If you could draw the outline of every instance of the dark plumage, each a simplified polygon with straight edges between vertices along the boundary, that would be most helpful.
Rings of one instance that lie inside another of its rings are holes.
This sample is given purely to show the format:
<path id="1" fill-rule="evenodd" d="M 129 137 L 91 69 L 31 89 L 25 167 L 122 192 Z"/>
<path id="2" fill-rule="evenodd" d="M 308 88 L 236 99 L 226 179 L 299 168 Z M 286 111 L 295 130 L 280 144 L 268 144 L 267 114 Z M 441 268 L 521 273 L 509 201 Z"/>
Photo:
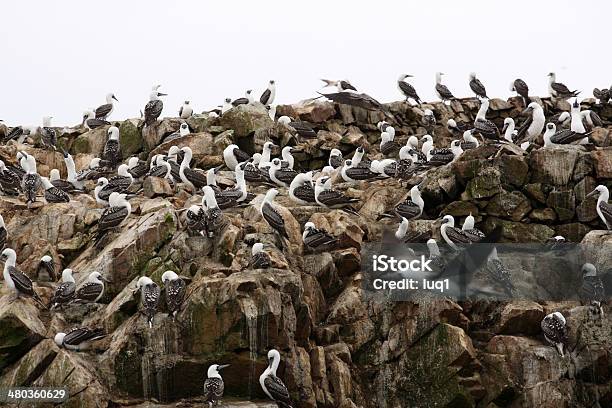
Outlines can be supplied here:
<path id="1" fill-rule="evenodd" d="M 523 98 L 525 106 L 529 105 L 530 100 L 528 95 L 529 91 L 528 85 L 521 79 L 519 78 L 514 80 L 513 85 L 513 90 L 517 92 L 517 94 L 521 96 Z"/>
<path id="2" fill-rule="evenodd" d="M 476 75 L 472 73 L 470 76 L 470 80 L 469 85 L 472 91 L 479 97 L 488 99 L 488 97 L 486 93 L 486 90 L 484 86 L 480 80 L 476 78 Z"/>

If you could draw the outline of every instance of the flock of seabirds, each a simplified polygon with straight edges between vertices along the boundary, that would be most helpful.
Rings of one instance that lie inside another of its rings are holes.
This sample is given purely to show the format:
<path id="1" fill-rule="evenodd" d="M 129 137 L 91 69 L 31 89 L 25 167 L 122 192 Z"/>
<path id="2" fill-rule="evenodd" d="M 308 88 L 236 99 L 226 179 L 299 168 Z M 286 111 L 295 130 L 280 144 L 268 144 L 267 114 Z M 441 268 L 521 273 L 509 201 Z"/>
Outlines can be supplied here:
<path id="1" fill-rule="evenodd" d="M 337 177 L 348 183 L 386 179 L 406 180 L 429 169 L 451 163 L 465 151 L 483 144 L 513 144 L 525 150 L 536 148 L 535 141 L 544 131 L 544 149 L 559 145 L 587 143 L 593 127 L 603 125 L 595 111 L 581 110 L 576 98 L 571 105 L 571 110 L 546 120 L 542 106 L 530 100 L 528 85 L 520 78 L 512 82 L 511 89 L 524 99 L 526 119 L 518 126 L 512 118 L 507 118 L 501 131 L 486 117 L 490 102 L 485 87 L 475 74 L 470 74 L 469 86 L 482 104 L 473 123 L 461 123 L 450 118 L 445 126 L 456 138 L 448 148 L 434 147 L 432 135 L 410 136 L 405 146 L 399 146 L 394 140 L 396 119 L 377 100 L 358 90 L 346 80 L 324 80 L 328 92 L 319 95 L 335 102 L 383 112 L 389 120 L 379 122 L 381 160 L 369 160 L 364 149 L 360 146 L 349 160 L 337 148 L 331 151 L 327 166 L 318 171 L 300 172 L 296 169 L 291 146 L 283 147 L 280 159 L 272 157 L 273 142 L 266 142 L 261 153 L 249 155 L 233 143 L 223 151 L 224 166 L 235 173 L 235 188 L 220 189 L 215 178 L 219 168 L 204 170 L 191 167 L 192 151 L 189 147 L 172 146 L 167 153 L 154 155 L 148 164 L 134 156 L 123 163 L 118 129 L 107 120 L 117 100 L 114 94 L 108 94 L 105 104 L 84 113 L 83 124 L 88 130 L 109 125 L 102 157 L 93 159 L 87 168 L 78 170 L 71 155 L 63 151 L 68 178 L 62 180 L 58 169 L 51 170 L 48 178 L 38 175 L 36 159 L 25 151 L 18 151 L 15 164 L 0 163 L 0 185 L 3 195 L 22 196 L 28 205 L 36 201 L 41 188 L 47 203 L 69 202 L 72 194 L 87 194 L 84 190 L 86 180 L 98 180 L 93 192 L 96 202 L 105 209 L 98 222 L 96 242 L 100 243 L 104 235 L 123 224 L 131 215 L 129 188 L 136 180 L 151 177 L 165 178 L 173 187 L 182 182 L 194 193 L 203 192 L 202 205 L 191 205 L 186 212 L 187 227 L 191 232 L 215 239 L 229 223 L 223 210 L 248 205 L 255 195 L 248 192 L 248 183 L 271 186 L 258 208 L 264 220 L 278 235 L 281 248 L 289 237 L 283 216 L 275 199 L 280 189 L 287 189 L 290 199 L 300 205 L 312 205 L 355 212 L 351 205 L 357 202 L 332 186 L 332 178 Z M 16 267 L 17 255 L 13 249 L 4 247 L 10 232 L 0 214 L 0 246 L 5 261 L 3 275 L 6 284 L 17 297 L 30 297 L 45 309 L 60 309 L 76 303 L 96 303 L 103 297 L 106 279 L 98 271 L 91 272 L 84 284 L 77 288 L 71 269 L 65 269 L 49 305 L 45 304 L 36 292 L 31 279 Z M 474 217 L 469 215 L 460 229 L 450 214 L 442 219 L 441 235 L 451 251 L 462 251 L 473 243 L 482 242 L 487 237 L 474 226 Z M 269 365 L 260 377 L 260 384 L 266 395 L 281 407 L 290 407 L 292 403 L 288 389 L 276 374 L 282 356 L 273 348 L 267 354 Z M 399 240 L 405 240 L 409 222 L 421 216 L 425 204 L 418 185 L 411 188 L 408 197 L 379 218 L 392 217 L 400 220 L 395 236 Z M 310 123 L 283 116 L 275 118 L 276 83 L 271 80 L 259 100 L 270 112 L 270 117 L 301 140 L 316 138 L 318 133 Z M 605 299 L 604 287 L 594 265 L 587 263 L 582 266 L 583 280 L 580 296 L 601 318 Z M 50 124 L 50 118 L 45 116 L 42 127 L 16 126 L 8 129 L 3 141 L 24 143 L 27 136 L 40 135 L 41 143 L 47 148 L 56 149 L 57 131 Z M 106 335 L 102 329 L 79 327 L 55 336 L 56 344 L 69 350 L 81 351 Z M 564 316 L 558 311 L 544 317 L 541 327 L 546 340 L 563 355 L 568 346 L 568 327 Z M 142 310 L 151 328 L 161 299 L 161 289 L 151 278 L 144 276 L 138 279 L 134 292 L 141 291 Z M 174 319 L 181 308 L 187 284 L 176 272 L 166 271 L 162 276 L 168 312 Z M 338 238 L 311 222 L 306 222 L 302 237 L 304 246 L 311 251 L 330 251 L 338 246 Z M 204 385 L 205 400 L 212 406 L 218 404 L 223 395 L 224 385 L 220 371 L 228 365 L 213 364 L 209 367 Z M 498 257 L 494 247 L 486 263 L 491 276 L 510 295 L 513 291 L 511 273 Z M 155 125 L 163 109 L 159 84 L 153 87 L 143 113 L 143 127 Z M 589 195 L 598 195 L 596 210 L 606 228 L 612 230 L 612 207 L 607 186 L 599 185 Z M 549 73 L 549 91 L 552 98 L 565 100 L 576 97 L 579 93 L 556 81 L 555 74 Z M 226 99 L 221 107 L 208 112 L 209 116 L 219 116 L 239 105 L 256 103 L 250 89 L 242 99 Z M 251 269 L 269 268 L 272 260 L 258 241 L 252 247 Z M 406 99 L 420 105 L 421 101 L 415 89 L 407 80 L 412 75 L 400 75 L 397 86 Z M 433 264 L 443 269 L 445 261 L 435 240 L 429 239 L 426 244 Z M 441 100 L 447 103 L 456 98 L 441 80 L 443 73 L 437 73 L 435 89 Z M 422 124 L 432 134 L 436 119 L 431 109 L 423 109 Z M 599 104 L 611 103 L 612 89 L 596 89 L 592 91 Z M 56 281 L 55 263 L 48 254 L 41 259 L 42 265 Z M 188 119 L 194 112 L 188 100 L 179 110 L 180 119 Z M 182 123 L 178 132 L 169 136 L 167 140 L 189 134 L 189 125 Z M 553 237 L 554 243 L 564 243 L 564 237 Z"/>

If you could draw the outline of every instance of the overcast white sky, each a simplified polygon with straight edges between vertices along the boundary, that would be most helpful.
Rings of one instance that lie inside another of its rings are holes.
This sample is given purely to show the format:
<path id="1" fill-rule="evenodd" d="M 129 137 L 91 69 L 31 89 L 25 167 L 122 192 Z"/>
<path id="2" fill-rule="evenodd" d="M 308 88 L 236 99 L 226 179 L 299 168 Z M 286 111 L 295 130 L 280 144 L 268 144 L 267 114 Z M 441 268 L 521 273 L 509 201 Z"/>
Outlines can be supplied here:
<path id="1" fill-rule="evenodd" d="M 296 2 L 275 0 L 191 1 L 112 0 L 96 1 L 20 1 L 2 2 L 0 74 L 0 118 L 10 124 L 39 124 L 43 115 L 53 115 L 55 126 L 79 123 L 84 109 L 101 105 L 107 92 L 114 92 L 119 101 L 110 119 L 136 118 L 147 101 L 151 86 L 160 83 L 167 94 L 163 116 L 174 116 L 183 100 L 190 99 L 198 112 L 219 105 L 225 97 L 240 98 L 246 89 L 254 89 L 258 98 L 270 78 L 277 81 L 277 103 L 289 103 L 314 96 L 321 85 L 319 78 L 347 78 L 359 89 L 384 102 L 401 99 L 395 83 L 401 72 L 415 75 L 412 81 L 423 100 L 435 100 L 433 87 L 435 71 L 446 72 L 445 82 L 456 96 L 470 95 L 467 77 L 470 71 L 476 71 L 492 96 L 510 96 L 508 85 L 517 75 L 526 80 L 534 94 L 546 94 L 547 72 L 557 71 L 557 80 L 582 91 L 582 97 L 590 97 L 592 88 L 612 85 L 609 45 L 610 28 L 601 21 L 612 13 L 611 1 L 528 0 L 496 1 L 404 1 L 382 0 L 359 1 L 313 0 Z"/>

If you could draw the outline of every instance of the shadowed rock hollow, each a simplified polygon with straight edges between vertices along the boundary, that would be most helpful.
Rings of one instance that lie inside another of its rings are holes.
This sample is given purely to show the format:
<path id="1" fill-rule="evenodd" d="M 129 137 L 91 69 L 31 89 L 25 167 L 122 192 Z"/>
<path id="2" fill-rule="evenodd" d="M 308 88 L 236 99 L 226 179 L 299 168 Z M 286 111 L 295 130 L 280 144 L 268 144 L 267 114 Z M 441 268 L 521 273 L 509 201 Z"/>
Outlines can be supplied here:
<path id="1" fill-rule="evenodd" d="M 102 250 L 94 247 L 95 224 L 102 211 L 90 195 L 74 195 L 70 203 L 38 205 L 29 210 L 21 198 L 0 196 L 0 209 L 10 234 L 7 246 L 16 249 L 19 267 L 37 282 L 37 291 L 48 301 L 55 285 L 37 274 L 40 257 L 51 253 L 58 269 L 73 268 L 78 284 L 94 269 L 112 280 L 100 304 L 71 306 L 60 312 L 39 311 L 28 299 L 9 304 L 7 295 L 0 298 L 0 386 L 67 386 L 72 396 L 63 407 L 142 407 L 195 406 L 201 403 L 202 387 L 209 364 L 232 364 L 223 371 L 226 407 L 271 407 L 265 400 L 257 379 L 266 366 L 266 352 L 274 346 L 283 355 L 279 372 L 298 407 L 321 408 L 343 407 L 573 407 L 612 406 L 612 328 L 609 310 L 600 325 L 582 330 L 581 349 L 563 358 L 543 340 L 539 323 L 546 314 L 559 310 L 567 319 L 573 344 L 579 343 L 575 336 L 589 309 L 577 301 L 552 301 L 555 290 L 537 277 L 552 273 L 550 264 L 531 269 L 521 260 L 507 260 L 510 268 L 525 274 L 541 301 L 485 302 L 457 302 L 440 298 L 411 302 L 381 302 L 364 299 L 361 283 L 361 244 L 380 240 L 385 230 L 396 229 L 397 223 L 375 219 L 408 195 L 409 189 L 390 179 L 347 186 L 337 179 L 334 186 L 361 200 L 356 206 L 361 218 L 342 211 L 294 205 L 283 188 L 276 201 L 288 208 L 283 213 L 291 241 L 285 252 L 278 250 L 278 241 L 255 207 L 225 210 L 231 224 L 217 243 L 185 231 L 184 209 L 202 200 L 180 186 L 175 194 L 165 180 L 145 180 L 142 193 L 131 200 L 133 211 L 127 222 L 105 240 Z M 612 185 L 612 147 L 608 147 L 612 107 L 584 102 L 600 114 L 607 127 L 594 129 L 592 149 L 574 146 L 535 150 L 528 154 L 486 146 L 467 152 L 454 162 L 409 181 L 410 186 L 420 182 L 426 206 L 422 220 L 411 223 L 409 233 L 430 235 L 439 240 L 440 216 L 451 213 L 459 223 L 470 213 L 486 233 L 501 224 L 503 242 L 543 242 L 556 235 L 591 245 L 598 269 L 609 277 L 612 269 L 612 239 L 595 213 L 595 200 L 584 197 L 598 184 Z M 166 141 L 182 122 L 170 117 L 140 132 L 135 118 L 117 123 L 125 159 L 134 154 L 145 160 L 173 145 L 192 147 L 195 165 L 205 169 L 222 164 L 221 151 L 233 142 L 252 155 L 269 139 L 282 146 L 299 142 L 286 128 L 272 121 L 262 106 L 238 106 L 219 119 L 200 114 L 187 119 L 193 134 Z M 321 169 L 327 162 L 331 148 L 339 147 L 347 158 L 359 146 L 365 147 L 370 158 L 380 158 L 377 122 L 386 118 L 381 113 L 318 101 L 277 107 L 277 113 L 312 122 L 319 138 L 301 143 L 295 155 L 299 169 Z M 175 321 L 168 317 L 163 305 L 151 331 L 139 310 L 139 295 L 131 293 L 139 276 L 147 275 L 161 286 L 161 274 L 170 269 L 189 279 L 186 299 Z M 461 100 L 447 107 L 440 104 L 422 105 L 420 109 L 398 101 L 387 106 L 398 119 L 396 141 L 403 146 L 409 136 L 427 133 L 420 123 L 423 108 L 434 110 L 438 124 L 433 135 L 436 146 L 448 146 L 452 138 L 444 126 L 448 117 L 471 123 L 479 105 L 473 100 Z M 101 154 L 106 138 L 105 128 L 89 131 L 79 128 L 61 134 L 58 143 L 72 153 L 79 169 Z M 81 353 L 59 349 L 52 340 L 55 333 L 75 326 L 102 327 L 110 334 L 90 351 Z M 305 254 L 300 233 L 308 220 L 349 242 L 348 247 L 328 253 Z M 0 159 L 14 164 L 16 151 L 24 149 L 36 157 L 41 176 L 56 168 L 66 177 L 62 154 L 13 143 L 0 147 Z M 518 99 L 492 101 L 488 116 L 501 128 L 505 117 L 518 118 L 522 105 Z M 272 268 L 265 270 L 248 269 L 251 242 L 263 242 L 272 259 Z M 570 107 L 542 100 L 547 117 Z M 233 186 L 233 174 L 221 170 L 217 180 L 221 186 Z M 263 194 L 267 188 L 248 185 L 250 193 Z M 579 267 L 574 273 L 578 286 L 581 276 Z"/>

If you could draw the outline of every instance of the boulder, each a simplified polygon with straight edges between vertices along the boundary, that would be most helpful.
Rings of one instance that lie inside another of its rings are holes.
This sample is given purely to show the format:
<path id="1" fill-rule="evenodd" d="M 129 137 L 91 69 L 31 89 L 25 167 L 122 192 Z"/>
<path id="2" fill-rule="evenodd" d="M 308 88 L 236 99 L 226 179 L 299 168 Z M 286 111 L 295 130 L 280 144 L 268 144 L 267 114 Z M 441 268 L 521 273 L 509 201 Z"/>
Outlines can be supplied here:
<path id="1" fill-rule="evenodd" d="M 143 149 L 143 137 L 141 133 L 140 124 L 139 120 L 132 119 L 130 120 L 126 120 L 121 123 L 119 127 L 120 136 L 119 139 L 123 156 L 125 158 L 131 157 L 139 152 Z"/>
<path id="2" fill-rule="evenodd" d="M 38 310 L 33 300 L 25 298 L 21 298 L 12 302 L 10 301 L 13 296 L 5 291 L 0 299 L 0 373 L 5 368 L 19 359 L 46 336 L 46 327 L 40 319 Z"/>
<path id="3" fill-rule="evenodd" d="M 531 172 L 531 183 L 540 183 L 564 186 L 571 180 L 579 153 L 577 147 L 571 146 L 559 148 L 544 148 L 536 150 L 531 154 L 530 166 Z"/>
<path id="4" fill-rule="evenodd" d="M 595 174 L 598 179 L 612 179 L 612 147 L 607 147 L 605 148 L 596 150 L 591 153 L 595 170 Z"/>
<path id="5" fill-rule="evenodd" d="M 174 195 L 173 189 L 165 178 L 155 177 L 146 177 L 143 183 L 143 193 L 146 197 L 150 198 L 157 197 L 168 197 Z"/>
<path id="6" fill-rule="evenodd" d="M 219 124 L 226 129 L 233 129 L 235 133 L 236 138 L 242 138 L 253 134 L 257 129 L 264 128 L 271 128 L 274 124 L 264 106 L 257 102 L 256 103 L 247 105 L 240 105 L 231 109 L 221 116 Z"/>
<path id="7" fill-rule="evenodd" d="M 519 191 L 507 192 L 503 191 L 492 198 L 486 208 L 487 213 L 490 215 L 515 221 L 520 221 L 528 214 L 531 209 L 530 201 Z"/>

